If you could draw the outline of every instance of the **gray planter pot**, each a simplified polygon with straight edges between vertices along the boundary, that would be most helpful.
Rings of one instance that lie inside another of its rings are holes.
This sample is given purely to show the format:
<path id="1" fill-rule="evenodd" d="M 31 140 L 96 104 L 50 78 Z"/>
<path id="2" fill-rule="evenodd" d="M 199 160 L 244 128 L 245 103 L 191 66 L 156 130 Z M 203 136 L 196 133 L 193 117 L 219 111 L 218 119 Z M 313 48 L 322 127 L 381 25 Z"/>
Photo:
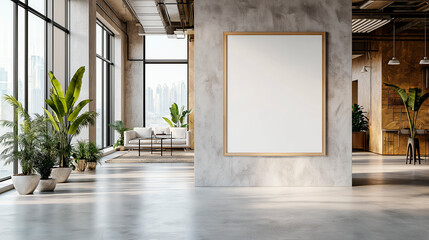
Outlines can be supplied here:
<path id="1" fill-rule="evenodd" d="M 34 174 L 30 175 L 20 175 L 12 176 L 13 185 L 19 194 L 22 195 L 32 194 L 38 185 L 40 179 L 40 175 Z"/>
<path id="2" fill-rule="evenodd" d="M 38 191 L 41 192 L 49 192 L 54 191 L 54 190 L 56 186 L 56 179 L 52 178 L 48 178 L 50 179 L 41 179 L 37 188 Z"/>
<path id="3" fill-rule="evenodd" d="M 72 171 L 72 168 L 70 167 L 66 168 L 62 168 L 56 167 L 58 168 L 52 168 L 52 171 L 50 176 L 51 178 L 55 178 L 57 183 L 62 183 L 66 182 L 70 175 Z"/>

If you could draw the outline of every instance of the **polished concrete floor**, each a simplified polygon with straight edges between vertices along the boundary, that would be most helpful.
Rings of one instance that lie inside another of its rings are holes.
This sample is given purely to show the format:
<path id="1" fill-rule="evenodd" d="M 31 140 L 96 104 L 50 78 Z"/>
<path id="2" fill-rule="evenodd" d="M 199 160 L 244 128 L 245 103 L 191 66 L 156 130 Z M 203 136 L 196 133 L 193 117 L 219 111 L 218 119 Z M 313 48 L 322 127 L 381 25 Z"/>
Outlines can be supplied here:
<path id="1" fill-rule="evenodd" d="M 193 180 L 193 165 L 188 163 L 170 164 L 137 163 L 125 164 L 104 164 L 98 167 L 96 174 L 73 174 L 68 183 L 58 185 L 55 194 L 45 194 L 37 193 L 27 196 L 18 196 L 14 190 L 0 195 L 0 239 L 118 239 L 297 239 L 372 239 L 411 239 L 416 240 L 429 239 L 429 165 L 405 165 L 402 157 L 383 157 L 366 153 L 354 154 L 354 187 L 302 188 L 195 188 Z"/>

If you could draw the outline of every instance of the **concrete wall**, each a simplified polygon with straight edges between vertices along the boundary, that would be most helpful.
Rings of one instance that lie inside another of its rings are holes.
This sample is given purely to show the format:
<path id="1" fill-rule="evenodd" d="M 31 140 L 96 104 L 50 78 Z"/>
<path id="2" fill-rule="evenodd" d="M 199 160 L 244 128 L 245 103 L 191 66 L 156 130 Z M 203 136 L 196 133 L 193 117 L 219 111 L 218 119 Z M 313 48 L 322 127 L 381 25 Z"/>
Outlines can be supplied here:
<path id="1" fill-rule="evenodd" d="M 93 99 L 89 106 L 84 109 L 85 111 L 90 110 L 95 111 L 96 109 L 96 50 L 96 20 L 98 19 L 115 34 L 114 41 L 114 52 L 113 56 L 114 66 L 114 85 L 115 90 L 114 95 L 114 120 L 120 120 L 124 118 L 124 86 L 126 39 L 126 35 L 120 30 L 126 28 L 103 1 L 97 1 L 107 12 L 108 15 L 96 5 L 96 1 L 78 0 L 70 0 L 70 65 L 71 77 L 80 66 L 86 66 L 86 71 L 84 75 L 80 99 L 81 100 L 89 98 Z M 88 139 L 92 141 L 96 141 L 96 125 L 83 130 L 80 135 L 75 138 L 74 141 Z M 115 139 L 119 136 L 115 133 Z M 115 22 L 110 19 L 113 18 Z M 116 24 L 120 24 L 118 27 Z"/>
<path id="2" fill-rule="evenodd" d="M 367 117 L 369 118 L 369 151 L 382 154 L 382 136 L 381 117 L 382 93 L 381 89 L 382 75 L 381 63 L 382 59 L 381 55 L 381 51 L 377 52 L 372 52 L 352 60 L 352 80 L 358 80 L 358 104 L 364 107 L 364 109 L 367 113 Z M 363 73 L 361 71 L 364 66 L 369 66 L 368 71 Z M 378 46 L 373 46 L 373 49 L 378 49 Z"/>
<path id="3" fill-rule="evenodd" d="M 86 70 L 82 82 L 82 86 L 79 101 L 90 98 L 95 100 L 96 92 L 95 94 L 96 72 L 96 1 L 78 0 L 70 0 L 70 79 L 77 69 L 82 66 L 85 66 Z M 88 139 L 92 141 L 96 141 L 96 130 L 95 126 L 91 126 L 82 130 L 79 136 L 74 139 L 75 141 L 80 139 L 84 140 Z M 93 101 L 82 110 L 85 111 L 96 111 L 96 103 Z"/>
<path id="4" fill-rule="evenodd" d="M 143 126 L 143 62 L 139 60 L 143 59 L 143 37 L 138 35 L 138 29 L 136 26 L 136 22 L 127 22 L 127 30 L 129 38 L 129 45 L 128 58 L 126 62 L 125 83 L 124 89 L 125 113 L 125 125 L 128 127 L 134 127 Z"/>
<path id="5" fill-rule="evenodd" d="M 352 181 L 351 166 L 351 20 L 351 1 L 321 0 L 294 0 L 286 1 L 268 0 L 264 1 L 252 0 L 233 1 L 225 0 L 214 1 L 208 0 L 195 1 L 195 142 L 195 186 L 351 186 Z M 297 31 L 301 32 L 312 31 L 327 31 L 327 157 L 223 157 L 223 35 L 224 31 Z"/>

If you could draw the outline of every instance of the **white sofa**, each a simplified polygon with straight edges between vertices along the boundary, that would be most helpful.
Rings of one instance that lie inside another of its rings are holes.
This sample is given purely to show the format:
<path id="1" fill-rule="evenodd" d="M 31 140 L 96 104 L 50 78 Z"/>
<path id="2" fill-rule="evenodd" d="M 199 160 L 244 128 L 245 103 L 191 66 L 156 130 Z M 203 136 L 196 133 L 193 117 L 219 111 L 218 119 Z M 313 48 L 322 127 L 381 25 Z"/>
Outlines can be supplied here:
<path id="1" fill-rule="evenodd" d="M 163 148 L 170 148 L 170 141 L 172 141 L 171 146 L 173 148 L 184 148 L 185 150 L 190 148 L 191 138 L 190 140 L 191 135 L 189 131 L 185 128 L 152 128 L 148 127 L 146 128 L 136 127 L 132 130 L 126 131 L 124 134 L 124 145 L 126 149 L 138 149 L 139 145 L 139 140 L 140 138 L 140 149 L 151 148 L 151 135 L 164 133 L 168 134 L 172 133 L 172 140 L 163 140 Z M 157 148 L 161 146 L 161 139 L 152 138 L 152 147 L 157 147 Z"/>

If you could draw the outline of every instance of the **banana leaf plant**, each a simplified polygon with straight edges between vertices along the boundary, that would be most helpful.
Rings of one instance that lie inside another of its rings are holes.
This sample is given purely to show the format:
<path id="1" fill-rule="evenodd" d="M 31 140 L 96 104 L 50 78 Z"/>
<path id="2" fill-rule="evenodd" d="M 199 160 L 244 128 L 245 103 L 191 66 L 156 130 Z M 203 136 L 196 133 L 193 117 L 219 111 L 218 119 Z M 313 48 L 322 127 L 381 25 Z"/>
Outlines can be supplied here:
<path id="1" fill-rule="evenodd" d="M 76 72 L 70 82 L 67 90 L 65 94 L 61 85 L 54 75 L 52 71 L 49 72 L 49 77 L 52 87 L 50 90 L 50 98 L 45 100 L 52 112 L 52 113 L 46 109 L 44 109 L 53 127 L 58 134 L 59 140 L 59 153 L 60 157 L 59 164 L 60 167 L 68 167 L 70 162 L 70 158 L 72 150 L 71 144 L 72 138 L 80 133 L 81 129 L 90 125 L 93 125 L 97 116 L 97 113 L 93 111 L 87 111 L 81 114 L 80 113 L 85 106 L 92 101 L 92 99 L 88 99 L 81 101 L 77 104 L 76 103 L 80 95 L 82 83 L 82 78 L 85 71 L 85 67 L 80 67 Z"/>
<path id="2" fill-rule="evenodd" d="M 162 118 L 172 127 L 187 127 L 188 125 L 187 123 L 183 123 L 186 117 L 192 113 L 193 111 L 193 109 L 187 110 L 183 109 L 186 107 L 184 106 L 183 105 L 179 111 L 179 109 L 177 104 L 175 103 L 174 102 L 170 108 L 169 107 L 170 111 L 171 119 L 164 117 Z"/>
<path id="3" fill-rule="evenodd" d="M 398 94 L 402 100 L 406 111 L 410 127 L 410 138 L 414 138 L 415 136 L 415 128 L 417 120 L 419 110 L 422 105 L 429 97 L 429 93 L 425 93 L 422 97 L 421 94 L 421 89 L 417 88 L 409 88 L 408 93 L 403 89 L 402 89 L 395 85 L 385 83 L 385 86 L 392 87 Z M 411 109 L 412 113 L 409 113 Z"/>

